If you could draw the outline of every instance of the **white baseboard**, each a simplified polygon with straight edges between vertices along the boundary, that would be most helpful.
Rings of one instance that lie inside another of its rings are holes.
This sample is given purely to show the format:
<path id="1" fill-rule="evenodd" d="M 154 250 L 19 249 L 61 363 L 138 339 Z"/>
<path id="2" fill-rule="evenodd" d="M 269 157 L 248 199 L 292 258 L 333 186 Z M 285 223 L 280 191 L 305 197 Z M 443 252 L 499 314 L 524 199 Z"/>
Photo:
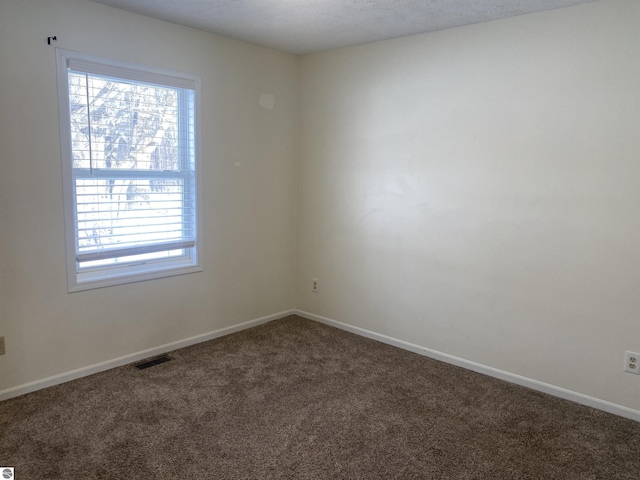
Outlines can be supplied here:
<path id="1" fill-rule="evenodd" d="M 304 311 L 292 309 L 207 333 L 174 342 L 85 367 L 0 391 L 0 401 L 12 398 L 110 369 L 192 345 L 224 336 L 294 314 L 368 338 L 444 362 L 545 393 L 640 422 L 640 411 L 553 385 L 477 363 L 381 334 Z"/>
<path id="2" fill-rule="evenodd" d="M 151 357 L 224 336 L 294 314 L 296 310 L 289 310 L 252 320 L 246 322 L 170 343 L 110 360 L 28 383 L 0 391 L 0 401 L 5 400 L 83 377 Z"/>
<path id="3" fill-rule="evenodd" d="M 295 314 L 308 319 L 331 326 L 368 338 L 450 364 L 506 381 L 561 398 L 623 417 L 640 422 L 640 411 L 553 385 L 467 360 L 391 337 L 304 311 L 296 310 Z"/>

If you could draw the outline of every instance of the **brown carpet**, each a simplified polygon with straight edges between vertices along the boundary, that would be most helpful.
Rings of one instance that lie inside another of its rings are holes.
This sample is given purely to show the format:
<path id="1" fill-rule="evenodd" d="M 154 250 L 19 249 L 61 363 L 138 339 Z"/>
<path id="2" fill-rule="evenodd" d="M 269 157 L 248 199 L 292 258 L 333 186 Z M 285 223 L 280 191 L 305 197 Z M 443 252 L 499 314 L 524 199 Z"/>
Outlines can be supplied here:
<path id="1" fill-rule="evenodd" d="M 122 367 L 0 403 L 0 466 L 16 466 L 16 479 L 464 479 L 608 480 L 640 478 L 640 423 L 628 420 L 439 362 L 294 316 L 171 353 L 174 360 L 145 370 Z"/>

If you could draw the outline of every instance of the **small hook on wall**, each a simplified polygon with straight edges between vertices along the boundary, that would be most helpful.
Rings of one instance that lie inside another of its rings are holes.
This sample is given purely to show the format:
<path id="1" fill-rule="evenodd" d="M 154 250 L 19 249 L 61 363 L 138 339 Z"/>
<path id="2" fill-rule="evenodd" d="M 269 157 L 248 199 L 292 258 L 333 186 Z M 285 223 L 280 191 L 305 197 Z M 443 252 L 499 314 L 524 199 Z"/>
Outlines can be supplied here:
<path id="1" fill-rule="evenodd" d="M 52 39 L 53 41 L 57 41 L 57 36 L 49 36 L 48 38 L 47 36 L 47 41 L 48 45 L 52 45 L 51 44 Z"/>

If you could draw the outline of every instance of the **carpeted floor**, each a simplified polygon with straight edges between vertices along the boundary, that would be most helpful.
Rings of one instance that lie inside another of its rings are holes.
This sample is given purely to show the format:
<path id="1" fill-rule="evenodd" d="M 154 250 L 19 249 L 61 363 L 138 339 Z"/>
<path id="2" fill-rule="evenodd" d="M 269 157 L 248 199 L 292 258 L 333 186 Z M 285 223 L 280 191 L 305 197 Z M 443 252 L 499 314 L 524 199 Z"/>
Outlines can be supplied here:
<path id="1" fill-rule="evenodd" d="M 640 476 L 640 424 L 436 361 L 294 316 L 171 353 L 174 360 L 145 370 L 122 367 L 0 403 L 0 466 L 15 466 L 17 480 L 39 479 L 433 479 L 638 480 Z"/>

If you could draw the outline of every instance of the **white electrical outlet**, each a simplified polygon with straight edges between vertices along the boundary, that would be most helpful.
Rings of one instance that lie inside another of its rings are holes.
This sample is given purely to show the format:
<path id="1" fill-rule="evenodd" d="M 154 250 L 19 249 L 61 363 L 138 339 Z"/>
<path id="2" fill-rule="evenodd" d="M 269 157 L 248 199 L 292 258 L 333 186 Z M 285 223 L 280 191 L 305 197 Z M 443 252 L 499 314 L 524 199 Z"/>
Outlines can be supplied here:
<path id="1" fill-rule="evenodd" d="M 312 292 L 315 293 L 319 293 L 319 280 L 316 278 L 312 278 Z"/>
<path id="2" fill-rule="evenodd" d="M 625 358 L 624 371 L 633 374 L 640 375 L 640 354 L 632 352 L 627 351 L 625 354 Z"/>

